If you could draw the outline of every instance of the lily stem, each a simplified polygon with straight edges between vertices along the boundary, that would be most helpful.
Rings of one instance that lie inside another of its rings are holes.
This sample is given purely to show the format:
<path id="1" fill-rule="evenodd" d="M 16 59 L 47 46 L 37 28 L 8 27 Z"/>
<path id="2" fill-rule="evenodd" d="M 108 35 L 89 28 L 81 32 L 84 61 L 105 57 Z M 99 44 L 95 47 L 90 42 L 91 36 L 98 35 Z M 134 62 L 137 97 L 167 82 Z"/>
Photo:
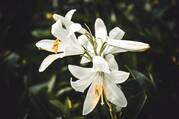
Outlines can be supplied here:
<path id="1" fill-rule="evenodd" d="M 104 100 L 105 98 L 106 103 L 108 106 L 111 119 L 117 119 L 117 117 L 116 113 L 113 109 L 112 104 L 109 102 L 108 101 L 105 96 Z"/>
<path id="2" fill-rule="evenodd" d="M 114 111 L 111 104 L 110 105 L 109 110 L 111 118 L 112 119 L 117 119 L 116 111 L 115 113 Z"/>

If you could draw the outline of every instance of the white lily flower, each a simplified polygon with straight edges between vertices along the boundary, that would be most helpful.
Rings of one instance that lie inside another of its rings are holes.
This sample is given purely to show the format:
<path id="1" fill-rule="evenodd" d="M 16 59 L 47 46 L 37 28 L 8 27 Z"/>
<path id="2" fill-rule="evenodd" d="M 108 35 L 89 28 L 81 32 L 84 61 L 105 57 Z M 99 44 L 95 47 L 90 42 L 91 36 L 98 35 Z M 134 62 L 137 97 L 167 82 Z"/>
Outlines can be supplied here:
<path id="1" fill-rule="evenodd" d="M 72 21 L 71 20 L 71 19 L 73 15 L 76 11 L 76 9 L 71 9 L 73 10 L 68 11 L 65 16 L 66 17 L 64 17 L 60 15 L 56 14 L 53 15 L 54 20 L 58 21 L 59 19 L 61 21 L 65 28 L 66 29 L 67 29 L 69 34 L 68 35 L 68 36 L 73 35 L 74 32 L 77 32 L 84 33 L 86 30 L 83 28 L 82 27 L 79 23 L 75 23 Z"/>
<path id="2" fill-rule="evenodd" d="M 83 92 L 89 87 L 86 98 L 85 99 L 83 107 L 83 115 L 89 114 L 89 113 L 93 111 L 100 99 L 102 104 L 104 103 L 103 100 L 103 96 L 105 96 L 107 100 L 118 107 L 126 107 L 127 103 L 125 96 L 122 91 L 116 84 L 118 84 L 122 83 L 127 80 L 128 76 L 129 78 L 129 73 L 122 71 L 115 70 L 111 71 L 110 70 L 108 63 L 101 57 L 99 56 L 95 56 L 93 59 L 93 67 L 91 68 L 85 68 L 77 66 L 71 65 L 68 66 L 69 69 L 73 76 L 80 80 L 74 81 L 71 80 L 71 85 L 76 91 Z"/>
<path id="3" fill-rule="evenodd" d="M 125 32 L 118 27 L 113 28 L 109 33 L 109 36 L 107 33 L 106 27 L 102 19 L 98 18 L 97 18 L 94 25 L 95 29 L 95 34 L 94 38 L 91 33 L 91 37 L 93 37 L 93 40 L 96 44 L 97 46 L 95 50 L 94 48 L 94 44 L 92 44 L 87 36 L 83 35 L 80 36 L 80 41 L 82 41 L 85 47 L 88 51 L 89 55 L 90 53 L 91 57 L 98 55 L 106 57 L 110 57 L 106 55 L 112 54 L 123 52 L 132 51 L 143 51 L 149 48 L 149 46 L 147 43 L 137 42 L 138 41 L 121 40 L 123 37 L 125 33 Z M 86 56 L 83 56 L 81 60 L 81 64 L 91 62 Z M 109 55 L 111 56 L 113 55 Z"/>
<path id="4" fill-rule="evenodd" d="M 73 34 L 72 34 L 69 36 L 68 36 L 70 31 L 69 27 L 74 23 L 71 20 L 71 18 L 75 10 L 72 10 L 68 12 L 65 17 L 59 16 L 58 17 L 61 17 L 57 20 L 57 18 L 57 16 L 53 18 L 57 21 L 52 26 L 51 32 L 56 39 L 56 40 L 45 39 L 40 41 L 36 43 L 36 46 L 40 49 L 42 49 L 53 53 L 46 57 L 41 64 L 39 70 L 39 72 L 43 72 L 52 62 L 59 58 L 62 58 L 66 56 L 77 55 L 83 54 L 84 52 L 84 50 L 79 41 L 77 40 L 75 35 Z M 66 25 L 66 28 L 63 28 L 63 21 Z"/>
<path id="5" fill-rule="evenodd" d="M 104 42 L 107 42 L 108 46 L 105 50 L 106 50 L 105 53 L 112 53 L 112 54 L 121 52 L 134 51 L 144 51 L 149 48 L 149 44 L 136 41 L 122 40 L 121 40 L 123 37 L 125 33 L 125 32 L 118 27 L 113 28 L 109 33 L 109 35 L 108 37 L 106 27 L 102 19 L 98 18 L 97 17 L 95 24 L 95 35 L 97 38 L 98 40 L 98 38 L 103 39 Z"/>

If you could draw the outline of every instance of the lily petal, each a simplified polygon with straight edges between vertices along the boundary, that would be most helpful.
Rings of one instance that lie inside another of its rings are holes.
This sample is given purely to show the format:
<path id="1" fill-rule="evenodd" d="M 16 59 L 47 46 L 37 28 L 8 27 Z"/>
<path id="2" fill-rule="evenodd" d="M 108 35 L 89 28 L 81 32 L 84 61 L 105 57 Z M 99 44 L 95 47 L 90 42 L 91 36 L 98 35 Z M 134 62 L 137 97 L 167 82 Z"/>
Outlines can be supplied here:
<path id="1" fill-rule="evenodd" d="M 88 38 L 84 35 L 80 35 L 78 38 L 79 43 L 84 47 L 87 48 Z"/>
<path id="2" fill-rule="evenodd" d="M 106 56 L 108 54 L 114 54 L 123 52 L 127 52 L 128 50 L 117 47 L 112 46 L 108 44 L 108 45 L 104 52 L 105 52 Z"/>
<path id="3" fill-rule="evenodd" d="M 104 41 L 106 41 L 107 36 L 107 32 L 106 27 L 102 19 L 98 18 L 97 18 L 95 22 L 95 37 L 103 40 Z"/>
<path id="4" fill-rule="evenodd" d="M 93 67 L 94 71 L 99 71 L 107 73 L 110 73 L 109 69 L 109 65 L 108 64 L 105 60 L 105 59 L 99 56 L 95 56 L 94 58 L 93 56 Z"/>
<path id="5" fill-rule="evenodd" d="M 84 102 L 83 109 L 83 115 L 86 115 L 93 111 L 97 104 L 100 98 L 100 95 L 97 91 L 96 93 L 96 89 L 100 84 L 101 86 L 101 80 L 97 79 L 95 79 L 91 85 L 87 93 L 87 95 Z"/>
<path id="6" fill-rule="evenodd" d="M 72 65 L 68 65 L 68 67 L 69 71 L 73 74 L 72 75 L 78 79 L 86 79 L 86 78 L 91 76 L 94 72 L 93 73 L 92 68 L 86 68 L 78 66 Z"/>
<path id="7" fill-rule="evenodd" d="M 57 52 L 63 52 L 64 51 L 64 47 L 62 43 L 59 41 L 55 40 L 43 39 L 45 40 L 41 40 L 36 43 L 36 47 L 38 47 L 40 49 L 47 50 L 45 51 L 54 52 L 52 53 Z"/>
<path id="8" fill-rule="evenodd" d="M 107 79 L 111 79 L 114 83 L 119 84 L 125 82 L 128 78 L 130 74 L 130 73 L 127 72 L 114 70 L 113 72 L 112 70 L 110 74 L 106 74 L 106 76 L 109 78 Z"/>
<path id="9" fill-rule="evenodd" d="M 74 23 L 70 25 L 69 28 L 69 32 L 68 37 L 76 32 L 80 31 L 82 28 L 82 26 L 78 23 Z"/>
<path id="10" fill-rule="evenodd" d="M 127 101 L 125 97 L 125 96 L 122 91 L 116 84 L 106 77 L 105 76 L 104 85 L 104 92 L 106 96 L 106 97 L 109 101 L 117 106 L 122 107 L 126 107 L 127 105 Z"/>
<path id="11" fill-rule="evenodd" d="M 89 86 L 94 80 L 98 80 L 96 78 L 96 74 L 92 74 L 94 75 L 89 75 L 91 76 L 87 75 L 86 76 L 84 79 L 80 79 L 76 81 L 72 81 L 72 78 L 70 81 L 71 85 L 73 88 L 74 89 L 79 92 L 84 92 L 87 87 L 89 87 Z"/>
<path id="12" fill-rule="evenodd" d="M 74 12 L 76 12 L 76 9 L 71 9 L 73 10 L 68 11 L 65 16 L 66 19 L 70 21 L 71 21 L 72 15 L 73 17 Z"/>
<path id="13" fill-rule="evenodd" d="M 77 44 L 72 44 L 74 45 L 69 46 L 71 45 L 66 46 L 65 49 L 65 56 L 71 56 L 84 54 L 84 49 L 80 46 Z M 70 42 L 69 44 L 71 44 Z"/>
<path id="14" fill-rule="evenodd" d="M 56 21 L 60 19 L 60 17 L 63 17 L 57 14 L 53 14 L 53 19 Z"/>
<path id="15" fill-rule="evenodd" d="M 109 37 L 113 39 L 121 40 L 123 37 L 125 33 L 123 30 L 118 27 L 116 27 L 112 29 L 109 33 Z"/>
<path id="16" fill-rule="evenodd" d="M 55 21 L 57 22 L 53 24 L 51 30 L 51 32 L 53 35 L 54 36 L 58 39 L 64 42 L 66 41 L 68 33 L 67 30 L 66 30 L 62 27 L 62 23 L 61 20 L 57 20 L 59 21 Z"/>
<path id="17" fill-rule="evenodd" d="M 59 58 L 60 58 L 64 57 L 64 54 L 62 53 L 58 54 L 56 54 L 48 55 L 42 62 L 39 69 L 39 72 L 43 72 L 52 62 Z"/>
<path id="18" fill-rule="evenodd" d="M 123 40 L 114 40 L 110 39 L 109 41 L 108 39 L 108 44 L 112 46 L 118 47 L 125 50 L 132 51 L 144 51 L 150 47 L 149 44 L 135 41 Z"/>
<path id="19" fill-rule="evenodd" d="M 109 54 L 105 56 L 105 58 L 109 65 L 109 68 L 112 70 L 118 70 L 118 65 L 115 59 L 114 55 L 110 54 Z"/>
<path id="20" fill-rule="evenodd" d="M 80 63 L 81 64 L 85 64 L 91 62 L 91 61 L 84 56 L 82 56 Z"/>

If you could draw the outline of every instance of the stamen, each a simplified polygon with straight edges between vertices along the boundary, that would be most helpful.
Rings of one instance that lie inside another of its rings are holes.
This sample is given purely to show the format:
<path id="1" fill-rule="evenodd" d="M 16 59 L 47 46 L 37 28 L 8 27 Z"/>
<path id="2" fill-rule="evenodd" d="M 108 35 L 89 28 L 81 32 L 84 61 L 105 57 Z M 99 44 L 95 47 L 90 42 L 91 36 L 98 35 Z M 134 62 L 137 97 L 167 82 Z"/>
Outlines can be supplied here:
<path id="1" fill-rule="evenodd" d="M 103 92 L 103 87 L 101 85 L 102 90 L 101 88 L 101 105 L 104 105 Z"/>
<path id="2" fill-rule="evenodd" d="M 56 39 L 53 44 L 52 49 L 53 52 L 57 53 L 59 48 L 59 43 L 60 43 L 58 39 Z"/>
<path id="3" fill-rule="evenodd" d="M 101 101 L 101 105 L 105 104 L 104 103 L 103 94 L 103 86 L 101 85 L 96 85 L 95 88 L 95 94 L 98 98 L 100 95 Z"/>
<path id="4" fill-rule="evenodd" d="M 95 94 L 98 98 L 101 94 L 101 86 L 100 85 L 96 85 L 95 88 Z"/>

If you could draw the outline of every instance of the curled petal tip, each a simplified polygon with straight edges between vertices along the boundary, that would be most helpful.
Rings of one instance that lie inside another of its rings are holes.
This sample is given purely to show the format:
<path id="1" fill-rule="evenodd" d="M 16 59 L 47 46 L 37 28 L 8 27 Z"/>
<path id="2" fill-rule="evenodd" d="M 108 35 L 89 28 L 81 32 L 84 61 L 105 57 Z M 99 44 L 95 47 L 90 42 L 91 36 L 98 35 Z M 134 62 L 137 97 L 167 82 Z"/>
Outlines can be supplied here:
<path id="1" fill-rule="evenodd" d="M 137 51 L 141 52 L 140 51 L 142 52 L 148 50 L 150 47 L 150 45 L 146 43 L 143 43 L 143 47 L 142 45 L 140 50 Z"/>
<path id="2" fill-rule="evenodd" d="M 57 21 L 59 19 L 59 15 L 55 13 L 54 12 L 53 16 L 52 16 L 55 21 Z"/>

